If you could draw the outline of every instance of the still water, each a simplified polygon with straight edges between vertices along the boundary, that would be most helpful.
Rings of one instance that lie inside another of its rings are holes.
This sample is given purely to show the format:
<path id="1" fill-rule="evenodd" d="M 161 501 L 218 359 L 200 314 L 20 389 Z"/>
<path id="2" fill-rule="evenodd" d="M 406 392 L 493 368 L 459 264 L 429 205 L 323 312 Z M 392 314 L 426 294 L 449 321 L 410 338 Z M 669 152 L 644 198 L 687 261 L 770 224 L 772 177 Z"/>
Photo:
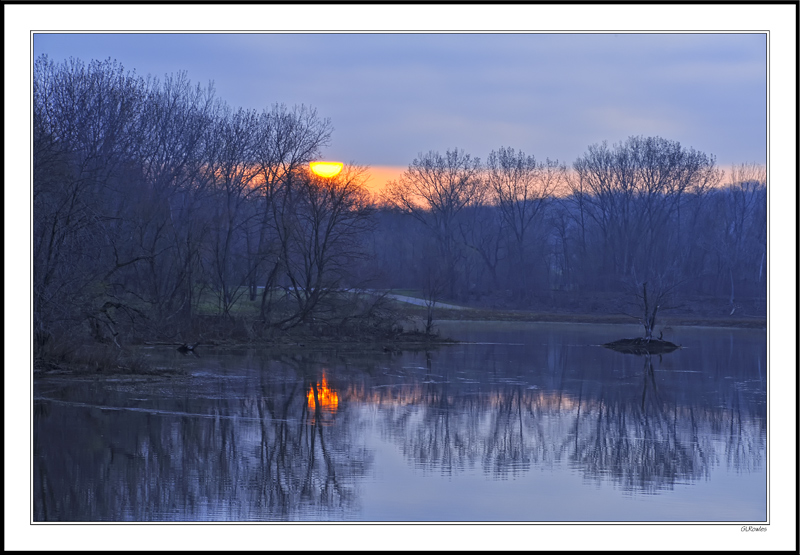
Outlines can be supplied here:
<path id="1" fill-rule="evenodd" d="M 154 364 L 184 367 L 185 377 L 146 380 L 80 380 L 49 377 L 37 380 L 34 387 L 33 519 L 39 521 L 400 521 L 664 522 L 763 521 L 767 519 L 767 352 L 765 331 L 676 327 L 667 338 L 685 348 L 659 357 L 624 356 L 597 344 L 639 334 L 637 327 L 522 323 L 442 322 L 440 332 L 463 342 L 425 352 L 301 351 L 276 355 L 253 350 L 203 351 L 187 358 L 170 349 L 147 349 Z"/>

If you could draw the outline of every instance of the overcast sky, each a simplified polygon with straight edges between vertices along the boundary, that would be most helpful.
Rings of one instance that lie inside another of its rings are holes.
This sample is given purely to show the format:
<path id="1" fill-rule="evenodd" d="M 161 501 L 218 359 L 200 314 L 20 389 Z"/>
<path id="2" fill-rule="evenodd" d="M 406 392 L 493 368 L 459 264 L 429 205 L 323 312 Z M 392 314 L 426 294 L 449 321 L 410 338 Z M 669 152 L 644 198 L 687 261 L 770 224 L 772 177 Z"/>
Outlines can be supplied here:
<path id="1" fill-rule="evenodd" d="M 421 152 L 459 148 L 483 160 L 491 150 L 507 145 L 536 156 L 572 163 L 591 144 L 605 140 L 613 144 L 633 135 L 657 135 L 716 156 L 721 166 L 745 162 L 766 163 L 766 34 L 700 34 L 417 34 L 133 34 L 34 34 L 34 52 L 60 60 L 73 56 L 84 60 L 112 58 L 139 74 L 160 76 L 186 69 L 191 80 L 204 85 L 213 80 L 218 96 L 234 106 L 261 109 L 275 103 L 310 105 L 332 120 L 334 132 L 324 157 L 371 166 L 406 166 Z"/>

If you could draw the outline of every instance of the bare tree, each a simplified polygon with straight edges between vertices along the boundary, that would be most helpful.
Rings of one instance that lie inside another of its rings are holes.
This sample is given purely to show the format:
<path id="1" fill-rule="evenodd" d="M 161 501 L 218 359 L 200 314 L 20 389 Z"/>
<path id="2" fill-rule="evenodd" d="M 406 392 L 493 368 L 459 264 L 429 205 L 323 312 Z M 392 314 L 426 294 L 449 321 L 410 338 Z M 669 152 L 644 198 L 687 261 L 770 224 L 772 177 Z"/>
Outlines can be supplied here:
<path id="1" fill-rule="evenodd" d="M 464 268 L 464 277 L 468 279 L 468 287 L 470 291 L 478 287 L 477 283 L 483 283 L 483 290 L 500 288 L 501 277 L 499 273 L 501 265 L 508 257 L 508 240 L 501 216 L 495 207 L 485 203 L 471 206 L 464 210 L 458 222 L 460 240 L 468 248 L 465 257 L 467 262 L 475 259 L 475 263 Z M 470 266 L 476 268 L 471 278 L 469 273 Z M 470 252 L 476 256 L 469 257 Z M 488 272 L 488 278 L 483 275 Z"/>
<path id="2" fill-rule="evenodd" d="M 485 187 L 481 175 L 480 160 L 465 154 L 463 150 L 453 149 L 443 155 L 433 150 L 414 159 L 400 179 L 389 183 L 383 193 L 386 203 L 411 215 L 431 231 L 438 241 L 440 254 L 447 272 L 447 292 L 452 296 L 455 292 L 458 273 L 456 266 L 459 257 L 457 239 L 457 218 L 467 206 L 480 203 L 485 195 Z"/>
<path id="3" fill-rule="evenodd" d="M 115 246 L 119 227 L 115 193 L 131 166 L 137 137 L 135 128 L 145 94 L 145 83 L 112 60 L 84 63 L 74 58 L 57 65 L 43 55 L 35 61 L 33 82 L 34 184 L 33 254 L 34 258 L 34 328 L 41 341 L 51 334 L 54 326 L 69 328 L 95 314 L 104 301 L 106 290 L 102 280 L 111 269 L 119 269 L 138 260 L 135 256 L 121 255 Z"/>
<path id="4" fill-rule="evenodd" d="M 690 195 L 700 193 L 719 181 L 722 173 L 716 167 L 714 157 L 683 147 L 677 142 L 657 137 L 630 137 L 626 142 L 609 147 L 606 143 L 592 145 L 584 156 L 576 160 L 573 166 L 576 175 L 571 184 L 573 195 L 581 200 L 581 206 L 601 234 L 605 271 L 624 279 L 638 270 L 640 275 L 657 268 L 674 255 L 673 249 L 677 244 L 674 235 L 680 228 L 680 209 Z"/>
<path id="5" fill-rule="evenodd" d="M 537 217 L 541 215 L 543 205 L 565 184 L 566 166 L 550 159 L 538 163 L 533 155 L 527 155 L 522 151 L 517 152 L 512 148 L 501 147 L 498 151 L 492 151 L 487 159 L 487 179 L 494 203 L 500 213 L 505 229 L 511 236 L 513 240 L 517 278 L 517 293 L 520 297 L 527 294 L 529 270 L 526 252 L 526 243 L 529 238 L 531 229 Z"/>
<path id="6" fill-rule="evenodd" d="M 303 174 L 306 165 L 318 155 L 322 147 L 329 143 L 332 127 L 329 119 L 319 117 L 315 109 L 300 105 L 290 109 L 281 104 L 276 104 L 262 111 L 259 121 L 259 131 L 255 140 L 256 148 L 256 162 L 260 172 L 257 178 L 261 218 L 257 236 L 248 243 L 251 268 L 250 291 L 251 299 L 255 299 L 257 283 L 263 283 L 260 313 L 262 321 L 266 322 L 271 307 L 272 291 L 284 266 L 282 238 L 288 237 L 287 221 L 283 217 L 293 209 L 294 197 L 292 183 L 294 178 Z"/>
<path id="7" fill-rule="evenodd" d="M 425 329 L 425 335 L 433 335 L 433 324 L 436 306 L 446 289 L 447 283 L 446 272 L 443 270 L 441 262 L 438 258 L 435 246 L 429 244 L 427 250 L 421 257 L 420 264 L 420 268 L 422 283 L 422 294 L 426 310 Z"/>
<path id="8" fill-rule="evenodd" d="M 140 133 L 144 138 L 138 146 L 137 155 L 145 185 L 137 191 L 147 217 L 142 221 L 141 242 L 146 263 L 136 270 L 137 293 L 155 310 L 156 322 L 165 326 L 179 325 L 190 317 L 194 298 L 195 270 L 199 263 L 202 240 L 196 220 L 206 196 L 210 178 L 204 154 L 209 131 L 219 112 L 222 103 L 216 99 L 213 86 L 202 87 L 191 82 L 184 71 L 164 76 L 163 82 L 152 78 L 151 90 L 139 122 Z"/>
<path id="9" fill-rule="evenodd" d="M 641 316 L 637 317 L 644 329 L 644 338 L 646 342 L 650 342 L 653 338 L 656 322 L 656 318 L 660 311 L 665 309 L 674 308 L 672 305 L 674 292 L 678 284 L 670 284 L 658 283 L 652 284 L 648 295 L 648 282 L 641 283 L 641 293 L 637 287 L 633 289 L 633 293 L 637 301 L 638 306 L 641 311 Z"/>
<path id="10" fill-rule="evenodd" d="M 699 239 L 701 243 L 718 261 L 716 271 L 718 284 L 728 286 L 728 299 L 732 316 L 738 307 L 736 291 L 736 284 L 744 285 L 748 282 L 758 284 L 758 289 L 763 289 L 763 279 L 766 260 L 766 206 L 767 196 L 765 167 L 754 164 L 735 165 L 725 186 L 711 194 L 710 213 L 710 220 L 715 225 Z"/>
<path id="11" fill-rule="evenodd" d="M 366 232 L 372 228 L 372 207 L 363 184 L 367 177 L 366 168 L 349 165 L 335 178 L 321 178 L 308 172 L 297 177 L 283 194 L 293 197 L 294 201 L 283 204 L 288 210 L 280 216 L 282 221 L 278 231 L 282 247 L 283 274 L 287 282 L 287 293 L 296 303 L 296 311 L 278 323 L 282 326 L 289 327 L 308 321 L 313 317 L 326 319 L 320 308 L 324 300 L 340 294 L 353 286 L 355 278 L 350 271 L 354 260 L 365 255 L 363 243 Z"/>
<path id="12" fill-rule="evenodd" d="M 244 294 L 244 285 L 255 271 L 256 266 L 249 263 L 248 253 L 243 246 L 250 234 L 250 227 L 254 226 L 257 215 L 254 211 L 246 209 L 246 204 L 251 203 L 256 195 L 255 181 L 258 171 L 254 156 L 258 119 L 257 113 L 240 109 L 234 112 L 226 108 L 220 115 L 210 133 L 209 142 L 214 148 L 207 153 L 215 196 L 213 226 L 213 236 L 209 245 L 211 265 L 214 275 L 219 302 L 224 315 L 230 315 L 231 306 Z"/>

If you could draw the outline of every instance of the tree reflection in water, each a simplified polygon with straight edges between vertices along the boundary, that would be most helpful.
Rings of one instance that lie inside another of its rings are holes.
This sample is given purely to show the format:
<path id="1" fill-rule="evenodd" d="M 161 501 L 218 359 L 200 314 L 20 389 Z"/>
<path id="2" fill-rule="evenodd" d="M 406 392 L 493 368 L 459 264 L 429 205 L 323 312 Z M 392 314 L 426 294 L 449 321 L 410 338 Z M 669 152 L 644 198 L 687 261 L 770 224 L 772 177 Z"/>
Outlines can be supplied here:
<path id="1" fill-rule="evenodd" d="M 369 356 L 311 353 L 275 356 L 250 353 L 220 358 L 220 367 L 187 379 L 136 383 L 41 380 L 35 384 L 33 497 L 35 520 L 95 521 L 212 520 L 343 520 L 360 518 L 359 485 L 372 471 L 375 445 L 366 438 L 380 435 L 425 475 L 482 475 L 487 481 L 520 478 L 536 468 L 573 469 L 590 481 L 609 482 L 628 493 L 654 493 L 707 478 L 720 465 L 737 472 L 754 472 L 764 467 L 766 418 L 763 376 L 733 369 L 735 353 L 709 351 L 697 365 L 711 369 L 701 374 L 685 369 L 687 359 L 640 357 L 612 353 L 587 361 L 575 358 L 574 350 L 556 343 L 515 354 L 497 347 L 463 347 L 416 354 Z M 195 364 L 211 364 L 211 356 Z"/>
<path id="2" fill-rule="evenodd" d="M 709 435 L 698 433 L 699 421 L 692 406 L 688 408 L 689 418 L 687 423 L 685 411 L 664 401 L 659 394 L 651 355 L 645 355 L 641 380 L 641 403 L 636 403 L 618 390 L 603 391 L 603 401 L 585 409 L 582 421 L 576 419 L 576 435 L 579 439 L 570 455 L 571 462 L 591 477 L 598 479 L 609 477 L 627 490 L 649 492 L 672 487 L 677 481 L 692 481 L 707 475 L 713 461 L 714 449 Z"/>
<path id="3" fill-rule="evenodd" d="M 372 455 L 351 438 L 362 427 L 345 411 L 338 411 L 332 426 L 320 408 L 309 410 L 305 391 L 319 378 L 318 365 L 302 358 L 282 357 L 281 361 L 266 361 L 254 380 L 214 380 L 195 385 L 163 384 L 147 403 L 131 401 L 124 390 L 108 392 L 101 398 L 85 395 L 97 401 L 91 407 L 40 401 L 37 406 L 51 407 L 48 414 L 38 416 L 36 426 L 34 502 L 34 520 L 94 521 L 211 520 L 227 521 L 308 519 L 315 520 L 341 519 L 354 509 L 356 481 L 368 470 Z"/>
<path id="4" fill-rule="evenodd" d="M 529 470 L 532 465 L 549 467 L 566 462 L 593 481 L 611 480 L 626 491 L 650 493 L 706 478 L 724 453 L 728 467 L 741 471 L 759 468 L 765 449 L 765 421 L 759 410 L 743 400 L 737 389 L 730 390 L 730 408 L 675 401 L 661 391 L 655 366 L 660 365 L 650 355 L 641 357 L 644 366 L 637 375 L 615 382 L 581 379 L 576 389 L 542 391 L 518 385 L 495 385 L 488 391 L 458 391 L 446 374 L 440 380 L 389 390 L 381 390 L 362 401 L 392 407 L 382 411 L 385 420 L 382 427 L 416 466 L 427 470 L 450 474 L 480 466 L 484 473 L 494 478 L 514 477 Z"/>

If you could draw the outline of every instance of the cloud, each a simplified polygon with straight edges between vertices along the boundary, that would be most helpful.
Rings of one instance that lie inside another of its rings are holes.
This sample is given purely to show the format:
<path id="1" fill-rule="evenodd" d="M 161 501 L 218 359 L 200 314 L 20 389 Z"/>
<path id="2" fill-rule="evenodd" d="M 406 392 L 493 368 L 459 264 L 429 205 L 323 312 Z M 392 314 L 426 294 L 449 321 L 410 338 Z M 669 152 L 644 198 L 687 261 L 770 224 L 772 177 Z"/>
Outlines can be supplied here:
<path id="1" fill-rule="evenodd" d="M 670 118 L 668 113 L 655 114 L 652 110 L 642 111 L 610 105 L 586 110 L 587 124 L 593 125 L 597 129 L 609 133 L 614 140 L 621 135 L 625 137 L 632 135 L 661 135 L 666 137 L 679 135 L 685 132 L 685 125 L 681 121 Z"/>
<path id="2" fill-rule="evenodd" d="M 234 106 L 260 109 L 277 102 L 311 105 L 334 124 L 330 155 L 364 164 L 405 165 L 420 151 L 457 145 L 481 158 L 502 144 L 568 162 L 583 153 L 589 144 L 605 139 L 614 142 L 633 134 L 656 134 L 685 143 L 703 144 L 729 157 L 765 161 L 766 42 L 763 34 L 523 34 L 419 34 L 250 33 L 246 34 L 132 35 L 62 35 L 35 41 L 37 49 L 63 55 L 114 57 L 141 73 L 161 73 L 186 69 L 190 78 L 203 84 L 213 78 L 219 96 Z"/>

